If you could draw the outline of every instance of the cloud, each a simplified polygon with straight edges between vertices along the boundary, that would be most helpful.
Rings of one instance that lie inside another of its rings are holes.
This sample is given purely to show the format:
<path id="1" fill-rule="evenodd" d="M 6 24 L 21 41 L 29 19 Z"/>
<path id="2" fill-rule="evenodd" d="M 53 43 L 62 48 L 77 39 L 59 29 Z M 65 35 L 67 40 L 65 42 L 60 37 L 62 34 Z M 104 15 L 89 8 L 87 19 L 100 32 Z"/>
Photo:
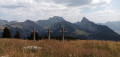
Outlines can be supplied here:
<path id="1" fill-rule="evenodd" d="M 87 5 L 91 3 L 93 1 L 91 0 L 52 0 L 56 3 L 61 4 L 65 4 L 67 6 L 78 6 Z"/>
<path id="2" fill-rule="evenodd" d="M 33 1 L 40 2 L 44 2 L 42 1 L 47 2 L 54 2 L 54 3 L 63 5 L 68 6 L 72 6 L 73 7 L 78 6 L 91 5 L 100 5 L 98 6 L 108 4 L 112 1 L 110 0 L 35 0 Z"/>
<path id="3" fill-rule="evenodd" d="M 66 7 L 84 7 L 85 9 L 86 5 L 88 7 L 97 7 L 105 5 L 110 3 L 111 0 L 74 0 L 76 1 L 72 0 L 0 0 L 0 7 L 5 8 L 14 8 L 12 9 L 17 8 L 24 7 L 28 6 L 26 7 L 36 6 L 41 6 L 43 4 L 50 4 L 46 6 L 46 8 L 50 5 L 50 6 L 54 4 L 54 6 L 53 7 L 57 5 L 60 5 Z M 39 7 L 39 8 L 40 8 L 41 7 Z M 52 7 L 51 6 L 51 8 L 52 8 Z"/>
<path id="4" fill-rule="evenodd" d="M 5 6 L 0 6 L 0 7 L 5 8 L 13 9 L 18 8 L 25 7 L 21 5 L 3 5 Z"/>
<path id="5" fill-rule="evenodd" d="M 105 11 L 106 9 L 104 8 L 108 7 L 109 3 L 110 5 L 111 0 L 0 0 L 0 18 L 3 19 L 12 20 L 25 21 L 27 19 L 34 20 L 47 19 L 50 17 L 55 16 L 61 16 L 65 18 L 67 20 L 72 22 L 76 22 L 81 20 L 83 16 L 84 17 L 85 16 L 89 18 L 94 21 L 96 19 L 95 23 L 96 22 L 104 22 L 102 21 L 98 21 L 97 19 L 101 20 L 102 19 L 102 20 L 106 18 L 106 17 L 103 16 L 108 16 L 112 16 L 113 14 L 112 12 L 111 14 L 109 9 L 109 11 Z M 117 15 L 112 17 L 118 18 L 116 16 L 120 15 L 115 13 L 117 12 L 114 13 L 115 14 Z M 105 13 L 107 13 L 109 12 L 109 14 L 108 15 Z M 91 12 L 89 14 L 89 11 L 93 11 Z M 83 13 L 83 12 L 87 12 L 88 13 Z M 87 10 L 87 11 L 85 10 L 86 8 Z M 103 18 L 101 17 L 102 15 L 103 17 Z M 112 9 L 111 12 L 113 11 Z M 99 19 L 100 17 L 101 19 Z M 106 20 L 108 20 L 107 18 Z"/>
<path id="6" fill-rule="evenodd" d="M 92 4 L 93 2 L 93 4 L 102 3 L 107 3 L 107 4 L 111 2 L 111 0 L 93 0 Z"/>

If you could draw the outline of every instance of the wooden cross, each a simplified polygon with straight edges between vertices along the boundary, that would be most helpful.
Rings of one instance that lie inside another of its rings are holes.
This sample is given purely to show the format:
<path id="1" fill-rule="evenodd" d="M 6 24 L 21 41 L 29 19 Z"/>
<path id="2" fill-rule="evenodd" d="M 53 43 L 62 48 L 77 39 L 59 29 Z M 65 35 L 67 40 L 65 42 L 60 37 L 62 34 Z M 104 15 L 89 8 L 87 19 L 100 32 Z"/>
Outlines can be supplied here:
<path id="1" fill-rule="evenodd" d="M 36 41 L 36 31 L 34 27 L 33 32 L 33 40 Z"/>
<path id="2" fill-rule="evenodd" d="M 62 31 L 59 32 L 62 32 L 62 39 L 64 42 L 64 32 L 68 32 L 64 30 L 64 26 L 62 26 Z"/>
<path id="3" fill-rule="evenodd" d="M 50 31 L 50 29 L 48 29 L 47 33 L 48 31 L 48 40 L 50 40 L 50 33 L 54 31 Z"/>

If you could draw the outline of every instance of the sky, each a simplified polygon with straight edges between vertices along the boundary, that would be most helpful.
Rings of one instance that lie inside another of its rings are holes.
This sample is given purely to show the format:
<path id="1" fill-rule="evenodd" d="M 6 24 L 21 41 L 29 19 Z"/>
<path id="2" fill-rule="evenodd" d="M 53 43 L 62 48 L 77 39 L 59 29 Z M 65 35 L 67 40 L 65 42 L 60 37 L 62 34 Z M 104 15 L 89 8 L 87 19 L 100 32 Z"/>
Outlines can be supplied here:
<path id="1" fill-rule="evenodd" d="M 89 19 L 89 20 L 94 22 L 97 23 L 104 23 L 110 21 L 120 21 L 120 0 L 0 0 L 0 19 L 4 20 L 13 21 L 17 21 L 21 22 L 29 19 L 30 20 L 34 21 L 41 20 L 46 20 L 50 17 L 56 16 L 60 16 L 64 18 L 66 20 L 75 23 L 73 22 L 81 21 L 83 17 L 85 17 Z"/>

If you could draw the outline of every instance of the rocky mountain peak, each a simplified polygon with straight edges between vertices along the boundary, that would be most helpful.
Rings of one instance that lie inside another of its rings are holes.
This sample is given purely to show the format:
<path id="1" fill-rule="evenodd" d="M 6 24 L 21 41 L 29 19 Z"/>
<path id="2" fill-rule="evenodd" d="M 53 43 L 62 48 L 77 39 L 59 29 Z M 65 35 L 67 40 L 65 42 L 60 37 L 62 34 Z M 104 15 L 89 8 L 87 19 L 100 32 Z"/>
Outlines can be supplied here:
<path id="1" fill-rule="evenodd" d="M 50 21 L 57 21 L 55 22 L 59 21 L 57 22 L 64 21 L 65 21 L 63 17 L 55 16 L 54 17 L 47 19 Z"/>
<path id="2" fill-rule="evenodd" d="M 90 22 L 86 17 L 82 17 L 84 18 L 80 21 L 83 22 Z"/>
<path id="3" fill-rule="evenodd" d="M 25 23 L 35 23 L 35 22 L 30 20 L 26 20 Z"/>
<path id="4" fill-rule="evenodd" d="M 97 25 L 91 21 L 89 21 L 86 17 L 82 17 L 84 18 L 80 21 L 82 22 L 79 22 L 75 23 L 81 27 L 81 28 L 89 31 L 89 32 L 93 32 L 97 31 Z"/>

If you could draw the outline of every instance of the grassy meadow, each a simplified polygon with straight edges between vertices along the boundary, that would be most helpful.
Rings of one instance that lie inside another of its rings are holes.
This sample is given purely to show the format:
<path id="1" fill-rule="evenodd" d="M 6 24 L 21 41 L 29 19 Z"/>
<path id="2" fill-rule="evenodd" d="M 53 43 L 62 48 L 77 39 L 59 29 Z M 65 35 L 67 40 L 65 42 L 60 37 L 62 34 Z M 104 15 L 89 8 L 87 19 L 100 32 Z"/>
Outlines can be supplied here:
<path id="1" fill-rule="evenodd" d="M 11 39 L 0 39 L 0 57 L 120 57 L 120 42 L 109 41 L 105 41 L 89 40 L 78 40 L 64 41 L 64 42 L 56 40 L 45 40 L 33 41 L 27 40 Z M 31 49 L 30 46 L 37 46 L 34 48 L 32 47 Z"/>

